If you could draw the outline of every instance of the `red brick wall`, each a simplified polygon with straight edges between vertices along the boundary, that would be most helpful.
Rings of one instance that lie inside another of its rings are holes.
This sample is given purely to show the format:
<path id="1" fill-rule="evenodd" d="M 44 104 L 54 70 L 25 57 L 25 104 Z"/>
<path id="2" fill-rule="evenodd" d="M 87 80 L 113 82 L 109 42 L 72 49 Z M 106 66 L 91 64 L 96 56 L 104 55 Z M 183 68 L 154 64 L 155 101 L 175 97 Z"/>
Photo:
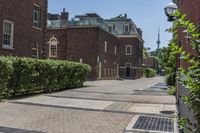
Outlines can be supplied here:
<path id="1" fill-rule="evenodd" d="M 46 28 L 46 24 L 47 4 L 47 0 L 0 0 L 0 51 L 0 55 L 5 55 L 26 56 L 31 56 L 32 54 L 31 50 L 35 43 L 39 43 L 40 50 L 42 51 L 43 40 L 44 36 L 44 32 Z M 2 49 L 2 46 L 3 20 L 7 20 L 15 22 L 14 23 L 14 31 L 13 44 L 14 50 L 8 50 Z M 40 30 L 33 28 L 32 29 L 33 21 L 33 4 L 37 4 L 37 5 L 41 6 L 41 15 L 42 27 Z"/>
<path id="2" fill-rule="evenodd" d="M 120 46 L 120 40 L 111 34 L 101 29 L 99 29 L 98 34 L 98 46 L 99 50 L 98 51 L 98 55 L 102 64 L 102 68 L 103 68 L 102 72 L 102 76 L 105 78 L 109 79 L 113 78 L 113 75 L 111 71 L 115 70 L 114 75 L 115 78 L 116 76 L 117 64 L 119 64 L 120 56 L 121 58 L 120 51 L 121 51 Z M 107 52 L 105 52 L 105 40 L 107 43 Z M 115 52 L 115 45 L 116 47 L 116 55 Z M 106 71 L 103 69 L 106 69 L 107 73 L 103 72 Z M 105 60 L 106 62 L 103 61 Z"/>
<path id="3" fill-rule="evenodd" d="M 57 59 L 62 59 L 71 60 L 71 56 L 73 56 L 73 61 L 79 62 L 81 58 L 84 63 L 88 64 L 92 67 L 92 71 L 89 77 L 93 79 L 98 79 L 99 75 L 99 72 L 101 72 L 101 79 L 112 79 L 117 77 L 117 64 L 124 67 L 126 62 L 131 62 L 133 67 L 142 67 L 142 53 L 143 45 L 138 39 L 134 38 L 126 38 L 120 39 L 98 27 L 69 27 L 65 29 L 49 29 L 47 36 L 47 42 L 53 36 L 55 36 L 59 42 L 58 47 L 58 55 Z M 131 74 L 131 78 L 137 78 L 142 76 L 142 71 L 137 69 L 133 68 Z M 133 54 L 130 56 L 125 56 L 125 44 L 132 45 Z M 120 72 L 120 76 L 124 78 L 125 72 Z M 105 42 L 107 42 L 107 52 L 105 52 Z M 99 71 L 99 63 L 101 64 L 101 71 Z M 115 47 L 116 45 L 117 52 L 115 56 Z M 47 45 L 47 51 L 50 49 Z M 97 58 L 99 57 L 99 62 L 98 62 Z"/>
<path id="4" fill-rule="evenodd" d="M 147 57 L 146 60 L 145 58 L 143 62 L 146 67 L 150 67 L 156 70 L 158 67 L 158 61 L 153 57 Z"/>
<path id="5" fill-rule="evenodd" d="M 47 32 L 46 40 L 47 42 L 54 36 L 58 41 L 59 42 L 57 46 L 57 59 L 59 59 L 63 60 L 67 59 L 66 52 L 67 54 L 67 30 L 65 29 L 48 29 Z M 47 43 L 46 50 L 46 56 L 48 59 L 49 55 L 49 44 Z"/>
<path id="6" fill-rule="evenodd" d="M 84 63 L 88 64 L 92 66 L 92 71 L 90 75 L 90 78 L 96 78 L 97 76 L 97 70 L 96 72 L 97 67 L 97 63 L 98 47 L 98 28 L 94 27 L 87 27 L 89 28 L 83 27 L 73 27 L 67 29 L 67 59 L 70 60 L 70 56 L 74 55 L 75 61 L 79 62 L 79 61 L 82 57 Z"/>
<path id="7" fill-rule="evenodd" d="M 198 26 L 200 26 L 200 0 L 191 0 L 193 1 L 185 0 L 181 0 L 178 5 L 180 9 L 183 13 L 187 15 L 187 18 Z M 185 29 L 181 28 L 180 28 L 178 33 L 179 41 L 180 45 L 184 48 L 185 51 L 192 54 L 192 55 L 196 55 L 196 53 L 191 47 L 189 43 L 188 44 L 186 37 L 185 39 L 186 33 L 181 32 Z M 180 63 L 183 67 L 187 68 L 189 65 L 189 64 L 183 61 L 180 62 Z"/>
<path id="8" fill-rule="evenodd" d="M 200 0 L 181 0 L 178 5 L 180 10 L 187 15 L 187 18 L 198 26 L 200 23 Z M 188 106 L 184 103 L 180 97 L 182 96 L 189 95 L 188 90 L 186 89 L 177 82 L 177 98 L 179 106 L 180 116 L 182 116 L 186 117 L 190 119 L 190 122 L 195 123 L 194 115 L 191 110 L 189 110 Z M 196 52 L 193 50 L 185 37 L 186 33 L 181 32 L 185 29 L 181 28 L 179 28 L 179 29 L 178 33 L 179 45 L 183 47 L 186 52 L 191 54 L 192 55 L 196 55 Z M 189 66 L 189 64 L 179 59 L 178 65 L 180 65 L 187 69 Z M 191 128 L 193 128 L 192 126 Z"/>
<path id="9" fill-rule="evenodd" d="M 128 62 L 132 63 L 131 64 L 132 69 L 131 70 L 131 76 L 129 77 L 134 78 L 138 78 L 142 76 L 142 70 L 137 68 L 141 68 L 142 67 L 143 59 L 143 52 L 142 54 L 143 48 L 143 43 L 138 40 L 140 39 L 134 38 L 128 38 L 122 37 L 124 38 L 120 38 L 121 42 L 120 49 L 121 50 L 120 57 L 121 55 L 120 60 L 120 74 L 122 77 L 126 77 L 125 74 L 125 64 Z M 126 55 L 126 45 L 132 45 L 132 55 Z"/>

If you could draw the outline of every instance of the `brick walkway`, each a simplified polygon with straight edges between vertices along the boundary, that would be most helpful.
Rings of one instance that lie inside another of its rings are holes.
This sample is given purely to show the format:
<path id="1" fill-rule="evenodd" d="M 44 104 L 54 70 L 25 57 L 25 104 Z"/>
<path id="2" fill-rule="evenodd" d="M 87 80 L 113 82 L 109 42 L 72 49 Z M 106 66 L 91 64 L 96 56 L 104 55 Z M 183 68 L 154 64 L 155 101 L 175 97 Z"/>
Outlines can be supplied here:
<path id="1" fill-rule="evenodd" d="M 164 108 L 174 110 L 175 98 L 171 96 L 167 96 L 165 92 L 159 92 L 151 93 L 155 89 L 154 87 L 152 91 L 144 90 L 156 84 L 164 82 L 162 81 L 164 80 L 160 77 L 149 79 L 145 79 L 117 81 L 95 81 L 86 83 L 89 87 L 71 90 L 52 94 L 48 94 L 17 100 L 0 103 L 0 132 L 13 133 L 83 133 L 122 133 L 128 124 L 134 116 L 138 113 L 151 113 L 155 115 L 157 114 L 162 115 L 157 112 Z M 149 105 L 156 110 L 153 112 L 140 112 L 143 106 L 147 106 Z"/>

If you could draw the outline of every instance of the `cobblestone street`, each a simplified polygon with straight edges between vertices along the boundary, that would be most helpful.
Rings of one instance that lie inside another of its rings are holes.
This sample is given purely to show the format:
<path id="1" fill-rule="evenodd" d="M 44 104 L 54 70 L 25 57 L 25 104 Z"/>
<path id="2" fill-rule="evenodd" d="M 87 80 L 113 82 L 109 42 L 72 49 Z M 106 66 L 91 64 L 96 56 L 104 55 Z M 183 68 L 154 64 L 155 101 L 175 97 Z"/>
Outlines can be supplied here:
<path id="1" fill-rule="evenodd" d="M 141 114 L 154 116 L 173 117 L 176 115 L 176 106 L 175 97 L 167 95 L 166 91 L 159 89 L 165 87 L 163 77 L 156 77 L 149 79 L 143 78 L 135 80 L 125 80 L 121 81 L 115 80 L 90 81 L 85 83 L 86 87 L 50 94 L 46 94 L 17 100 L 13 100 L 0 103 L 0 132 L 11 133 L 82 133 L 122 133 L 135 115 Z M 174 113 L 170 115 L 160 113 L 163 111 L 173 111 Z"/>

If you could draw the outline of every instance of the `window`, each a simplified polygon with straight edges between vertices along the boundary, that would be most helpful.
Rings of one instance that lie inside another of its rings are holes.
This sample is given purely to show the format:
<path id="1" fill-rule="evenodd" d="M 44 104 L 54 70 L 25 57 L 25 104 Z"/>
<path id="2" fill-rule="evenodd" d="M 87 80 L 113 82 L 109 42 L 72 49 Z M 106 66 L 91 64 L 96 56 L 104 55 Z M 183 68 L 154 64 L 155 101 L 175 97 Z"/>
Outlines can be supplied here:
<path id="1" fill-rule="evenodd" d="M 117 53 L 117 48 L 116 45 L 114 50 L 115 56 Z"/>
<path id="2" fill-rule="evenodd" d="M 3 48 L 13 48 L 13 41 L 14 27 L 14 23 L 10 21 L 6 20 L 4 20 L 3 23 Z"/>
<path id="3" fill-rule="evenodd" d="M 99 63 L 100 59 L 98 55 L 97 58 L 97 63 Z"/>
<path id="4" fill-rule="evenodd" d="M 108 29 L 110 33 L 111 31 L 111 33 L 114 32 L 115 28 L 115 25 L 114 24 L 110 24 L 112 25 L 109 25 Z"/>
<path id="5" fill-rule="evenodd" d="M 68 60 L 72 61 L 75 61 L 75 56 L 74 55 L 70 55 L 70 59 Z"/>
<path id="6" fill-rule="evenodd" d="M 39 28 L 41 28 L 41 7 L 35 4 L 34 3 L 33 16 L 33 26 Z"/>
<path id="7" fill-rule="evenodd" d="M 31 54 L 32 52 L 32 57 L 36 58 L 39 57 L 39 43 L 32 43 L 32 49 Z"/>
<path id="8" fill-rule="evenodd" d="M 104 43 L 105 47 L 104 45 L 104 51 L 107 52 L 107 41 L 105 41 Z"/>
<path id="9" fill-rule="evenodd" d="M 126 55 L 131 55 L 132 53 L 132 46 L 130 45 L 126 45 Z"/>
<path id="10" fill-rule="evenodd" d="M 82 58 L 78 61 L 81 63 L 83 63 L 83 59 Z"/>
<path id="11" fill-rule="evenodd" d="M 49 43 L 49 57 L 55 57 L 53 58 L 57 57 L 57 44 L 59 43 L 55 37 L 53 36 L 48 43 Z"/>
<path id="12" fill-rule="evenodd" d="M 124 31 L 125 33 L 129 32 L 129 24 L 125 24 L 124 27 Z"/>

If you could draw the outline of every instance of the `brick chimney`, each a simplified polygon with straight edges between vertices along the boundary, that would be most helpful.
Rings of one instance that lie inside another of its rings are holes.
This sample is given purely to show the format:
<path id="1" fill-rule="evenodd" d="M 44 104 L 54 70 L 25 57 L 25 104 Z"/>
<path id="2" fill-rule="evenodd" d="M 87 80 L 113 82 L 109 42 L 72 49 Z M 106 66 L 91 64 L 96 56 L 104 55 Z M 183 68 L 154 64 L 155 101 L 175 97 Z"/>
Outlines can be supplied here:
<path id="1" fill-rule="evenodd" d="M 69 13 L 65 11 L 65 8 L 63 8 L 63 12 L 61 12 L 61 20 L 63 20 L 68 21 L 69 17 Z"/>

